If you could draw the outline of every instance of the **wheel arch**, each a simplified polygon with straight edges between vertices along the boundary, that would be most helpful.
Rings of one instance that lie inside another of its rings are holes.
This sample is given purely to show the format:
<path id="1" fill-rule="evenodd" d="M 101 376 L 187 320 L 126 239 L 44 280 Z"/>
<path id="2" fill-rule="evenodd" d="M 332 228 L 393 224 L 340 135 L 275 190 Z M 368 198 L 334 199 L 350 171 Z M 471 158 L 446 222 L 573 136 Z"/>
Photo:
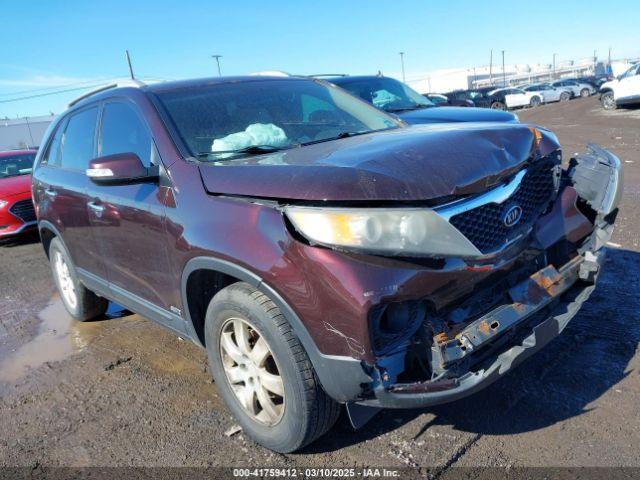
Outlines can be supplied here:
<path id="1" fill-rule="evenodd" d="M 367 384 L 373 380 L 366 374 L 359 360 L 352 357 L 327 355 L 320 352 L 306 327 L 293 309 L 276 290 L 267 284 L 260 276 L 244 267 L 229 261 L 213 257 L 200 256 L 193 258 L 187 262 L 183 270 L 181 280 L 181 293 L 185 320 L 193 341 L 204 347 L 204 319 L 208 304 L 215 294 L 228 285 L 241 281 L 247 283 L 263 293 L 273 301 L 287 320 L 304 348 L 325 391 L 336 401 L 345 402 L 358 398 L 361 393 L 361 384 Z M 202 285 L 202 282 L 216 281 L 213 286 Z M 335 375 L 336 371 L 344 372 L 344 375 Z M 204 297 L 197 296 L 204 292 Z"/>
<path id="2" fill-rule="evenodd" d="M 58 229 L 51 223 L 45 220 L 41 220 L 43 221 L 38 222 L 38 229 L 45 254 L 49 259 L 49 247 L 52 240 L 57 237 L 69 255 L 69 251 Z"/>

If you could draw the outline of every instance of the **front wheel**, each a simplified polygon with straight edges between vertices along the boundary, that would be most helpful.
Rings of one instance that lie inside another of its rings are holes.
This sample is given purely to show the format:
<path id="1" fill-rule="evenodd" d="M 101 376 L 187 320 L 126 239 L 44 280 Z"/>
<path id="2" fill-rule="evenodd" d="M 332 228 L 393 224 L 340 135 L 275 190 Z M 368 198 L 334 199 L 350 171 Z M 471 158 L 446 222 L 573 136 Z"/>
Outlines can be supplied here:
<path id="1" fill-rule="evenodd" d="M 502 102 L 496 101 L 491 104 L 491 109 L 503 110 L 503 111 L 507 110 L 507 109 L 506 105 Z"/>
<path id="2" fill-rule="evenodd" d="M 530 106 L 533 108 L 537 107 L 541 104 L 541 100 L 540 97 L 536 96 L 535 96 L 531 98 L 530 102 Z"/>
<path id="3" fill-rule="evenodd" d="M 273 302 L 263 294 L 246 283 L 240 282 L 227 287 L 216 294 L 211 301 L 207 310 L 205 323 L 205 339 L 210 367 L 220 393 L 229 409 L 247 434 L 260 444 L 272 450 L 283 453 L 295 451 L 312 442 L 331 428 L 339 415 L 339 405 L 326 394 L 319 383 L 307 354 L 287 321 Z"/>
<path id="4" fill-rule="evenodd" d="M 602 105 L 605 110 L 615 110 L 617 107 L 613 92 L 609 91 L 610 92 L 605 92 L 601 97 L 601 103 Z"/>
<path id="5" fill-rule="evenodd" d="M 54 280 L 65 308 L 72 317 L 77 320 L 82 321 L 90 320 L 104 314 L 108 307 L 108 300 L 95 294 L 84 286 L 79 280 L 73 263 L 62 243 L 58 238 L 54 238 L 51 242 L 49 248 L 49 257 Z"/>
<path id="6" fill-rule="evenodd" d="M 571 98 L 571 94 L 568 92 L 563 92 L 560 94 L 559 101 L 561 102 L 565 102 L 570 100 Z"/>
<path id="7" fill-rule="evenodd" d="M 588 97 L 590 96 L 590 92 L 589 89 L 585 88 L 580 91 L 580 96 L 584 98 Z"/>

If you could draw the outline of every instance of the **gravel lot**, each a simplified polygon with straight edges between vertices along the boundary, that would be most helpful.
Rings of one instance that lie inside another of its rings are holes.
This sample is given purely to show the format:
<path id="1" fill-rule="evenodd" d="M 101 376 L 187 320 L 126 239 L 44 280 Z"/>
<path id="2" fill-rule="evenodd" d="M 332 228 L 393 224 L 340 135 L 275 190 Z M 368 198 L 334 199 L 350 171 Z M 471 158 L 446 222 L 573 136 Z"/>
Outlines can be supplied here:
<path id="1" fill-rule="evenodd" d="M 591 300 L 557 340 L 502 380 L 468 399 L 422 411 L 388 411 L 380 413 L 363 429 L 355 433 L 344 419 L 327 435 L 301 453 L 281 456 L 253 444 L 242 432 L 230 436 L 224 435 L 234 424 L 208 375 L 204 352 L 141 317 L 113 312 L 111 318 L 80 325 L 69 320 L 55 294 L 46 258 L 35 237 L 0 248 L 0 465 L 41 469 L 56 466 L 147 466 L 410 467 L 415 473 L 447 476 L 453 467 L 463 466 L 470 479 L 485 475 L 482 467 L 569 466 L 640 466 L 640 350 L 640 234 L 640 110 L 604 112 L 594 97 L 519 112 L 520 120 L 549 127 L 558 134 L 567 158 L 590 140 L 609 148 L 621 158 L 625 169 L 625 194 L 603 277 Z"/>

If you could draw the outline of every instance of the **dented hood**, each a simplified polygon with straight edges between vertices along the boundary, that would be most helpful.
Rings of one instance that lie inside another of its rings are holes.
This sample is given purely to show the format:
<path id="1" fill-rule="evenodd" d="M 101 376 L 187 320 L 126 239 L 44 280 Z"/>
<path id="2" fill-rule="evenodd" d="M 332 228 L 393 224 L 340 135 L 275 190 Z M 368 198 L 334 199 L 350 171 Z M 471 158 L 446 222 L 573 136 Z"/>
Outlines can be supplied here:
<path id="1" fill-rule="evenodd" d="M 415 126 L 368 134 L 289 149 L 275 153 L 200 164 L 200 170 L 206 190 L 211 194 L 233 195 L 290 200 L 321 201 L 400 201 L 433 200 L 438 198 L 484 191 L 521 167 L 531 156 L 534 135 L 527 126 L 520 124 L 490 123 L 468 123 Z M 542 149 L 550 152 L 558 147 L 554 135 L 543 131 Z"/>

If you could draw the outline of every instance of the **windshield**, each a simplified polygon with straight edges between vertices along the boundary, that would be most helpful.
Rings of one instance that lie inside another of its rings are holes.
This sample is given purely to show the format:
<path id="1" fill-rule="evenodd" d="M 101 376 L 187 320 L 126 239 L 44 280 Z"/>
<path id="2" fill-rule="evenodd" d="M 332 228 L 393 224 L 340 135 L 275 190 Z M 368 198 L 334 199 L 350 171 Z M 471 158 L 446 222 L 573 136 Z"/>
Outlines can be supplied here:
<path id="1" fill-rule="evenodd" d="M 3 178 L 31 174 L 35 157 L 35 153 L 31 153 L 29 154 L 19 154 L 0 157 L 0 178 Z"/>
<path id="2" fill-rule="evenodd" d="M 621 75 L 618 78 L 620 79 L 630 77 L 635 75 L 638 68 L 638 65 L 634 65 L 626 71 Z"/>
<path id="3" fill-rule="evenodd" d="M 390 112 L 399 112 L 405 110 L 410 110 L 435 106 L 432 102 L 403 83 L 391 78 L 383 77 L 375 77 L 375 78 L 348 80 L 335 80 L 336 84 L 353 94 L 380 109 Z"/>
<path id="4" fill-rule="evenodd" d="M 355 99 L 340 89 L 322 82 L 307 80 L 284 80 L 262 79 L 248 81 L 185 87 L 158 92 L 157 96 L 169 115 L 182 139 L 192 155 L 204 160 L 215 160 L 241 154 L 269 153 L 277 150 L 365 133 L 399 127 L 400 123 L 393 118 Z"/>

